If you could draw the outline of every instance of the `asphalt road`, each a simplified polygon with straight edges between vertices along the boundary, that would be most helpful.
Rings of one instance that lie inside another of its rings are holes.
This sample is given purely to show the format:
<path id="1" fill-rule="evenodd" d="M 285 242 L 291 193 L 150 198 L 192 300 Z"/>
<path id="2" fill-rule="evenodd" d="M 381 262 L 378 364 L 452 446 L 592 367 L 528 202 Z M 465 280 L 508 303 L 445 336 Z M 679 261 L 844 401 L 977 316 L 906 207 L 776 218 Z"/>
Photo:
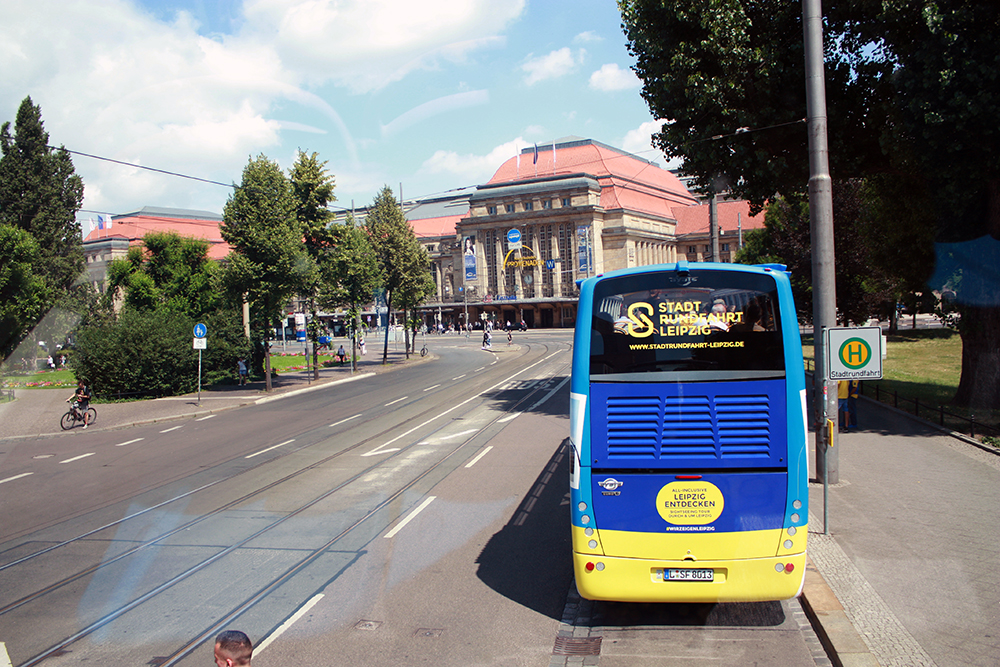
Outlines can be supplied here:
<path id="1" fill-rule="evenodd" d="M 116 430 L 85 432 L 32 444 L 32 457 L 6 462 L 34 472 L 0 495 L 0 636 L 14 665 L 205 665 L 211 660 L 211 637 L 224 628 L 244 629 L 258 645 L 253 665 L 572 665 L 559 635 L 602 636 L 601 654 L 582 658 L 592 665 L 828 664 L 796 601 L 750 605 L 657 606 L 592 604 L 574 600 L 569 557 L 567 464 L 569 333 L 542 332 L 518 338 L 521 345 L 508 347 L 499 335 L 493 352 L 480 351 L 478 338 L 436 337 L 430 341 L 435 361 L 275 401 L 208 416 Z"/>

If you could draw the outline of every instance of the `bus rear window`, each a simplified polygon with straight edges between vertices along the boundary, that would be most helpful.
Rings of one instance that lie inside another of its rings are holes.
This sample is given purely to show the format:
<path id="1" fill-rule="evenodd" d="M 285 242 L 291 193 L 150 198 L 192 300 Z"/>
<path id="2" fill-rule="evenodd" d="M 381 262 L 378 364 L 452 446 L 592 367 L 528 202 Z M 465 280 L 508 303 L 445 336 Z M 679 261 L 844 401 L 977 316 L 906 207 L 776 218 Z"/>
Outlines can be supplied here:
<path id="1" fill-rule="evenodd" d="M 752 377 L 785 371 L 776 284 L 768 275 L 722 271 L 700 271 L 693 269 L 687 273 L 663 272 L 605 279 L 595 287 L 591 340 L 591 376 L 643 373 L 668 373 L 683 373 L 690 380 L 702 373 L 691 375 L 687 371 L 715 371 L 704 377 Z"/>

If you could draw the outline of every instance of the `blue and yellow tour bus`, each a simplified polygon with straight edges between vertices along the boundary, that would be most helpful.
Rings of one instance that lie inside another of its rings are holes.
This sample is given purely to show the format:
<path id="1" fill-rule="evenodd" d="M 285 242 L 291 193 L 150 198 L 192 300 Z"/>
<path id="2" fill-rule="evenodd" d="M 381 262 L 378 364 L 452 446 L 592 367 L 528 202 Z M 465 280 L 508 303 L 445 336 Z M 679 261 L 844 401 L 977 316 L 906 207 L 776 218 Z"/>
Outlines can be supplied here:
<path id="1" fill-rule="evenodd" d="M 605 273 L 582 282 L 574 340 L 571 387 L 571 439 L 573 454 L 571 477 L 573 558 L 577 587 L 582 597 L 593 600 L 711 602 L 788 599 L 800 594 L 805 572 L 808 511 L 808 464 L 806 444 L 806 398 L 801 343 L 789 279 L 781 265 L 752 266 L 680 262 Z"/>

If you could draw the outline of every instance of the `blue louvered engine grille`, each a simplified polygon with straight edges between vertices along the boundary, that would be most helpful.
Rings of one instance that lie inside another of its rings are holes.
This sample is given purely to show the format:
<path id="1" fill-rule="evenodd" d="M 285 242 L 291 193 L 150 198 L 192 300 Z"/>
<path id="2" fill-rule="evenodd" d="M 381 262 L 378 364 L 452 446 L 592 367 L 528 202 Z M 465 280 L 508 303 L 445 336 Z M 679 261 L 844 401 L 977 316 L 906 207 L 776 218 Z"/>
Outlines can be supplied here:
<path id="1" fill-rule="evenodd" d="M 765 395 L 668 396 L 608 396 L 606 400 L 607 459 L 683 459 L 770 458 L 771 410 L 769 396 Z"/>

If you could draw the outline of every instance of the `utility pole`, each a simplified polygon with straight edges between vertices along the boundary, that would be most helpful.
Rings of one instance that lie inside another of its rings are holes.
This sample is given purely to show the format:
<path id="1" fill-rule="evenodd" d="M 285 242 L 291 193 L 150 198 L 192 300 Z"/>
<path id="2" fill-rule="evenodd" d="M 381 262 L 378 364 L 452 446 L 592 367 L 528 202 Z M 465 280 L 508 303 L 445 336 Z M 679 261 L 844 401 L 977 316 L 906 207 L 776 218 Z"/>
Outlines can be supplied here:
<path id="1" fill-rule="evenodd" d="M 709 215 L 710 237 L 711 256 L 710 261 L 715 262 L 720 261 L 719 244 L 719 231 L 717 209 L 717 194 L 713 188 L 709 202 Z"/>
<path id="2" fill-rule="evenodd" d="M 835 263 L 832 202 L 832 185 L 829 167 L 823 52 L 822 11 L 821 0 L 802 0 L 806 80 L 808 141 L 810 170 L 809 187 L 810 219 L 812 246 L 812 274 L 815 372 L 814 377 L 814 426 L 816 437 L 816 456 L 817 476 L 827 484 L 836 484 L 839 480 L 839 467 L 836 429 L 827 430 L 827 419 L 838 419 L 837 383 L 827 381 L 825 330 L 836 325 Z"/>

